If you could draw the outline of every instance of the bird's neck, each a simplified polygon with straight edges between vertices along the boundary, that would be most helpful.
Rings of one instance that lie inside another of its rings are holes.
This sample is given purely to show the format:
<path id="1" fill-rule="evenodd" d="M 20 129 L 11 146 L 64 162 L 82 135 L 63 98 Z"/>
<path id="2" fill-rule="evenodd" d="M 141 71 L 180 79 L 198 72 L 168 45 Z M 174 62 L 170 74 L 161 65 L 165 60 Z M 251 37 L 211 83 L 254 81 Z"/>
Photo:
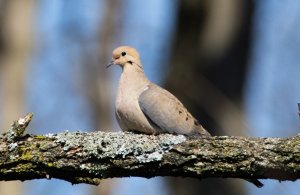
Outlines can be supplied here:
<path id="1" fill-rule="evenodd" d="M 144 89 L 146 85 L 148 85 L 150 82 L 146 76 L 143 70 L 143 69 L 138 68 L 131 65 L 127 65 L 129 66 L 124 66 L 122 72 L 119 83 L 119 86 L 121 90 L 122 91 L 126 90 L 128 92 L 138 92 Z"/>
<path id="2" fill-rule="evenodd" d="M 144 72 L 143 68 L 135 65 L 133 65 L 127 64 L 129 65 L 125 65 L 122 69 L 121 79 L 123 77 L 125 79 L 130 79 L 134 80 L 138 78 L 141 78 L 143 80 L 148 80 Z"/>

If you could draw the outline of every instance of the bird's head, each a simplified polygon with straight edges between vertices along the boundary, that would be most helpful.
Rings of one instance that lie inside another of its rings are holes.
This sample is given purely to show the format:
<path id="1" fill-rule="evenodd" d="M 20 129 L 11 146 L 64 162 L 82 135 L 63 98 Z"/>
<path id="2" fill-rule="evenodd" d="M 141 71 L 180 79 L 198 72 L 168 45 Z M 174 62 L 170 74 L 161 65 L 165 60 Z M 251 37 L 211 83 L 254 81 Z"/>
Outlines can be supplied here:
<path id="1" fill-rule="evenodd" d="M 107 68 L 111 66 L 112 65 L 118 65 L 122 67 L 129 66 L 136 66 L 141 68 L 142 66 L 140 60 L 139 54 L 136 49 L 128 46 L 120 46 L 114 50 L 112 54 L 112 58 L 111 62 L 107 65 Z"/>

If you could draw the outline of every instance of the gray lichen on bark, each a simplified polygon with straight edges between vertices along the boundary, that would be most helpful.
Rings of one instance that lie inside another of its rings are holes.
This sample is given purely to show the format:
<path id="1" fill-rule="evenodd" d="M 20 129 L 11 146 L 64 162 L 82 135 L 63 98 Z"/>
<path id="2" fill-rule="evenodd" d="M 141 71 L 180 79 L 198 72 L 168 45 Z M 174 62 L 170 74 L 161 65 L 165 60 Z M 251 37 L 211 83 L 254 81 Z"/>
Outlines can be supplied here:
<path id="1" fill-rule="evenodd" d="M 17 136 L 12 139 L 8 138 L 11 134 L 9 132 L 0 136 L 0 180 L 24 180 L 44 178 L 59 178 L 74 183 L 99 184 L 101 180 L 106 178 L 136 176 L 149 178 L 157 176 L 170 176 L 191 177 L 201 179 L 211 177 L 254 179 L 276 179 L 281 181 L 288 180 L 293 181 L 300 178 L 300 136 L 288 138 L 254 138 L 222 136 L 196 139 L 188 138 L 182 135 L 161 134 L 157 136 L 122 132 L 115 133 L 95 132 L 90 133 L 80 132 L 65 132 L 56 134 L 38 135 L 25 135 Z"/>
<path id="2" fill-rule="evenodd" d="M 76 151 L 76 155 L 80 157 L 88 157 L 92 156 L 97 159 L 110 158 L 116 158 L 117 156 L 121 156 L 124 158 L 129 154 L 133 154 L 137 161 L 142 162 L 158 161 L 162 159 L 164 153 L 169 151 L 172 147 L 172 146 L 186 141 L 186 137 L 182 135 L 178 136 L 167 134 L 163 136 L 153 136 L 155 135 L 146 136 L 142 134 L 135 134 L 127 132 L 109 133 L 98 131 L 99 132 L 85 133 L 79 133 L 81 132 L 73 133 L 61 133 L 51 136 L 50 137 L 55 139 L 54 143 L 58 143 L 64 145 L 63 150 L 67 152 L 75 148 L 80 148 L 80 151 Z"/>

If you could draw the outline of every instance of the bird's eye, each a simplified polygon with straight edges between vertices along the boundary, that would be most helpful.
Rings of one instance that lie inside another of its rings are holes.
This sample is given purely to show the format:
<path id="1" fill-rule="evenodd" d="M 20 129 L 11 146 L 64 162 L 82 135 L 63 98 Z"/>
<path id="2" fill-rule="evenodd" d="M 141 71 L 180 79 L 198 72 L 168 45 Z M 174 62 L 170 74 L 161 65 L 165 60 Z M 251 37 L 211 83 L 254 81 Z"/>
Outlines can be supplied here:
<path id="1" fill-rule="evenodd" d="M 122 52 L 121 55 L 124 56 L 126 55 L 126 52 Z"/>

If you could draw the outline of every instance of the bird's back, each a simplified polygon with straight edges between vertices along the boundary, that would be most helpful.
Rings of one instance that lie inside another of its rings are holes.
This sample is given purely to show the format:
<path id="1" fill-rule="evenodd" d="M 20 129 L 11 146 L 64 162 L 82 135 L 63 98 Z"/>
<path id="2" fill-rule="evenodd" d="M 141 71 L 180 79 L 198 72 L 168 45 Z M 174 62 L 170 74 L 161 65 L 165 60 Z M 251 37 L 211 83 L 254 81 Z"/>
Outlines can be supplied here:
<path id="1" fill-rule="evenodd" d="M 140 107 L 146 117 L 153 123 L 160 128 L 162 132 L 179 134 L 192 135 L 208 136 L 209 134 L 198 122 L 189 112 L 184 106 L 176 97 L 166 90 L 152 83 L 150 83 L 147 87 L 141 94 L 138 99 Z"/>

